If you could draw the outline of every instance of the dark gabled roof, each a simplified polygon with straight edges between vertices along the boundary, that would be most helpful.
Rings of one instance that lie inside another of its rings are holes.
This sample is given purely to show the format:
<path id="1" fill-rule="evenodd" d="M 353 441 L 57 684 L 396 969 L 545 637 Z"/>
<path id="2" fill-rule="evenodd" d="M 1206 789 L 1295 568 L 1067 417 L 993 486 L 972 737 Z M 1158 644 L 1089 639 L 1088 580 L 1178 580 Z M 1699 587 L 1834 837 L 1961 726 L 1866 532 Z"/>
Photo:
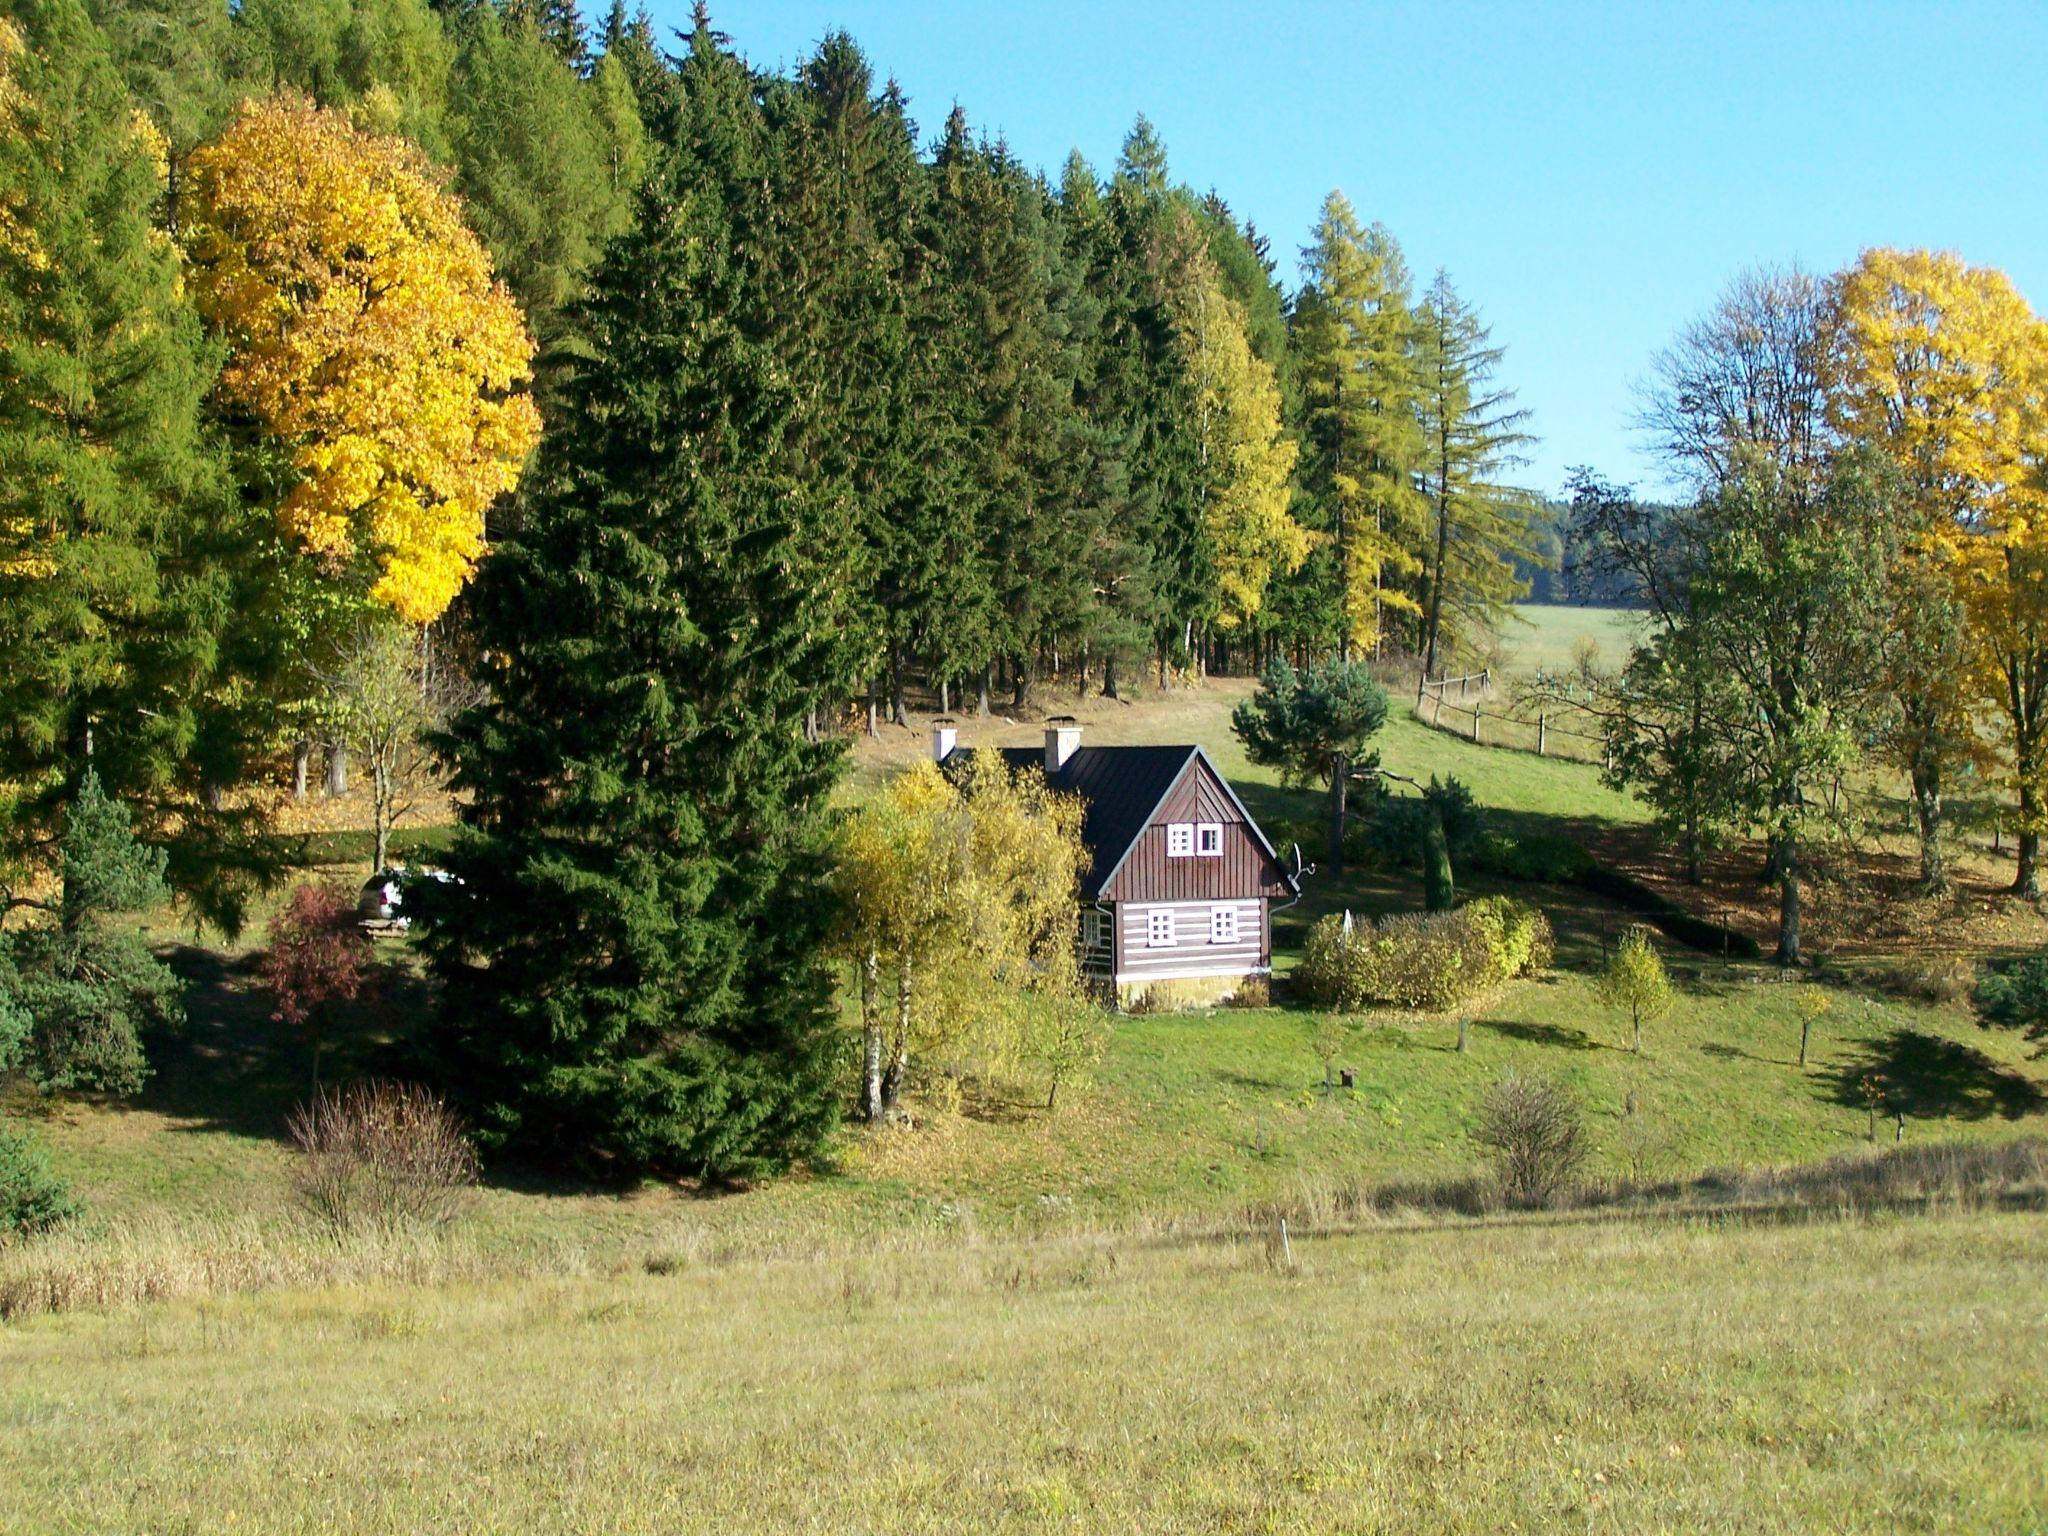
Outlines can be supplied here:
<path id="1" fill-rule="evenodd" d="M 1084 808 L 1082 835 L 1092 859 L 1080 882 L 1083 899 L 1095 900 L 1194 759 L 1209 760 L 1199 747 L 1191 745 L 1164 746 L 1077 746 L 1058 771 L 1046 775 L 1052 790 L 1080 795 Z M 1044 768 L 1045 756 L 1041 747 L 1010 747 L 997 750 L 1011 769 Z M 1277 856 L 1220 771 L 1210 768 L 1237 806 L 1254 836 L 1277 865 Z M 971 749 L 957 745 L 946 761 L 964 760 Z"/>

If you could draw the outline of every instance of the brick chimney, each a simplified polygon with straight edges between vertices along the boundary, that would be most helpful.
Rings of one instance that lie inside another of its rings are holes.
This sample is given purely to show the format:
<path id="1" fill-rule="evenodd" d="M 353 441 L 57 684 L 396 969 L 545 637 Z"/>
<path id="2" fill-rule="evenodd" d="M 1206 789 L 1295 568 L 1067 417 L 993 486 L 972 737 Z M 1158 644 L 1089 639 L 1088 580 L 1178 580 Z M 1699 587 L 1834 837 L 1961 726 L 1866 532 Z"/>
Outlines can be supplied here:
<path id="1" fill-rule="evenodd" d="M 931 745 L 934 762 L 942 764 L 953 751 L 957 743 L 957 721 L 951 717 L 938 717 L 932 723 Z"/>
<path id="2" fill-rule="evenodd" d="M 1080 745 L 1081 727 L 1072 716 L 1054 716 L 1047 719 L 1045 730 L 1044 767 L 1048 774 L 1057 773 Z"/>

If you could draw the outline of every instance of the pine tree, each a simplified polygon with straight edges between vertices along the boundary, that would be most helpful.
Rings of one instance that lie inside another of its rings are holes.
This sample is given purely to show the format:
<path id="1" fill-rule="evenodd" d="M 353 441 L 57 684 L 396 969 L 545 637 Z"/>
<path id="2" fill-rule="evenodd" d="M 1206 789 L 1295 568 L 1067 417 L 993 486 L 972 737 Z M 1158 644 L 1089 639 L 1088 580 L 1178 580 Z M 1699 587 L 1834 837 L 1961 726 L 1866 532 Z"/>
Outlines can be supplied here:
<path id="1" fill-rule="evenodd" d="M 1332 643 L 1346 656 L 1361 651 L 1378 654 L 1390 627 L 1389 613 L 1415 615 L 1420 608 L 1406 581 L 1420 569 L 1422 504 L 1414 483 L 1422 452 L 1407 272 L 1397 242 L 1379 225 L 1364 230 L 1341 192 L 1329 194 L 1313 242 L 1303 253 L 1304 287 L 1297 300 L 1290 337 L 1295 381 L 1303 400 L 1305 512 L 1328 542 L 1311 571 L 1310 584 L 1323 610 L 1313 616 L 1315 642 Z"/>
<path id="2" fill-rule="evenodd" d="M 58 845 L 57 870 L 60 895 L 49 907 L 50 921 L 0 935 L 0 1015 L 15 1014 L 30 1022 L 21 1062 L 31 1080 L 44 1089 L 134 1093 L 149 1074 L 143 1041 L 146 1031 L 182 1023 L 181 983 L 155 955 L 138 929 L 113 921 L 118 915 L 167 903 L 166 854 L 135 839 L 127 810 L 104 793 L 96 774 L 87 768 L 72 799 Z"/>
<path id="3" fill-rule="evenodd" d="M 1104 695 L 1118 696 L 1119 664 L 1153 639 L 1159 609 L 1157 560 L 1150 536 L 1157 507 L 1138 471 L 1142 418 L 1129 404 L 1136 391 L 1128 327 L 1133 271 L 1120 259 L 1108 208 L 1095 174 L 1076 151 L 1064 167 L 1058 202 L 1058 234 L 1063 260 L 1057 268 L 1052 303 L 1064 336 L 1072 377 L 1068 433 L 1078 492 L 1074 546 L 1080 553 L 1088 600 L 1075 613 L 1075 641 L 1102 658 Z M 1030 676 L 1030 657 L 1021 651 L 1013 660 L 1017 704 L 1022 705 Z"/>
<path id="4" fill-rule="evenodd" d="M 1426 447 L 1419 476 L 1428 507 L 1428 539 L 1423 556 L 1420 652 L 1424 677 L 1441 674 L 1438 645 L 1496 627 L 1508 605 L 1528 592 L 1521 571 L 1539 559 L 1531 524 L 1537 508 L 1529 493 L 1499 483 L 1501 472 L 1521 462 L 1518 453 L 1531 439 L 1521 429 L 1529 414 L 1513 407 L 1513 394 L 1494 380 L 1504 349 L 1490 344 L 1490 333 L 1440 270 L 1417 314 L 1419 396 Z"/>
<path id="5" fill-rule="evenodd" d="M 166 216 L 173 234 L 178 230 L 184 163 L 193 150 L 227 123 L 235 105 L 238 68 L 230 10 L 217 0 L 91 0 L 90 10 L 135 103 L 150 116 L 166 145 Z"/>
<path id="6" fill-rule="evenodd" d="M 708 117 L 735 104 L 693 91 L 683 139 L 694 148 L 643 189 L 635 227 L 610 245 L 577 317 L 592 346 L 541 453 L 543 486 L 525 530 L 491 555 L 473 593 L 478 640 L 494 662 L 491 701 L 458 723 L 449 743 L 468 804 L 450 866 L 463 882 L 429 904 L 423 927 L 447 1000 L 437 1050 L 488 1142 L 611 1170 L 743 1179 L 813 1152 L 833 1121 L 825 797 L 835 772 L 836 749 L 804 740 L 805 716 L 835 686 L 838 572 L 820 566 L 826 508 L 782 463 L 797 406 L 751 306 L 761 302 L 718 192 L 739 169 L 708 157 L 744 150 L 746 125 Z M 700 27 L 694 62 L 709 70 L 717 43 Z"/>
<path id="7" fill-rule="evenodd" d="M 1174 333 L 1171 305 L 1172 266 L 1184 261 L 1191 235 L 1182 219 L 1193 201 L 1169 182 L 1165 149 L 1151 123 L 1141 115 L 1126 138 L 1106 201 L 1112 235 L 1108 343 L 1122 355 L 1113 393 L 1129 424 L 1131 482 L 1142 534 L 1151 547 L 1155 579 L 1153 625 L 1162 687 L 1170 665 L 1190 660 L 1193 636 L 1215 588 L 1214 552 L 1203 511 L 1196 385 Z"/>
<path id="8" fill-rule="evenodd" d="M 598 116 L 598 93 L 579 79 L 535 20 L 486 7 L 465 24 L 451 79 L 448 125 L 457 165 L 456 188 L 466 202 L 467 221 L 493 255 L 495 268 L 519 301 L 546 367 L 566 340 L 564 314 L 604 239 L 622 226 L 629 208 L 617 146 Z"/>
<path id="9" fill-rule="evenodd" d="M 589 37 L 576 0 L 504 0 L 504 14 L 512 21 L 530 27 L 561 61 L 580 74 L 588 72 L 590 66 Z"/>
<path id="10" fill-rule="evenodd" d="M 973 540 L 971 508 L 955 514 L 959 457 L 955 417 L 946 393 L 945 295 L 938 292 L 927 184 L 903 98 L 892 83 L 877 90 L 867 61 L 849 36 L 835 32 L 800 69 L 795 84 L 769 93 L 776 181 L 772 227 L 761 243 L 774 259 L 765 280 L 775 294 L 779 351 L 788 361 L 804 404 L 794 445 L 807 473 L 847 501 L 858 540 L 865 600 L 853 615 L 848 644 L 863 655 L 871 703 L 885 690 L 895 719 L 905 720 L 906 670 L 916 652 L 944 627 L 947 584 Z"/>
<path id="11" fill-rule="evenodd" d="M 154 131 L 134 115 L 102 41 L 75 0 L 12 0 L 0 8 L 0 76 L 13 100 L 0 131 L 0 508 L 0 778 L 13 792 L 0 803 L 0 865 L 46 858 L 88 768 L 139 814 L 148 835 L 171 846 L 175 881 L 212 915 L 233 920 L 243 818 L 217 809 L 250 743 L 241 711 L 262 659 L 238 682 L 223 676 L 223 663 L 244 637 L 231 571 L 247 551 L 218 450 L 202 422 L 202 405 L 219 361 L 184 299 L 177 253 L 153 221 L 162 190 Z"/>

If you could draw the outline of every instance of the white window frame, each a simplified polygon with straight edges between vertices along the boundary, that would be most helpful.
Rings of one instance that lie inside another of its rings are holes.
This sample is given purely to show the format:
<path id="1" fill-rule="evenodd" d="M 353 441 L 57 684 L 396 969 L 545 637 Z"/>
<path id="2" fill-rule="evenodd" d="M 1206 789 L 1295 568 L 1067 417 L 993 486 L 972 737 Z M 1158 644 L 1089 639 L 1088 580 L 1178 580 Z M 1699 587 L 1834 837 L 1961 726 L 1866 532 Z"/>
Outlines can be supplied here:
<path id="1" fill-rule="evenodd" d="M 1084 947 L 1091 949 L 1107 949 L 1111 947 L 1111 934 L 1108 924 L 1108 915 L 1098 909 L 1088 908 L 1082 912 L 1082 939 Z"/>
<path id="2" fill-rule="evenodd" d="M 1196 826 L 1195 851 L 1198 857 L 1222 857 L 1224 849 L 1223 826 L 1218 823 L 1203 823 Z"/>
<path id="3" fill-rule="evenodd" d="M 1166 830 L 1166 850 L 1168 858 L 1182 858 L 1195 856 L 1195 825 L 1191 823 L 1168 823 Z"/>
<path id="4" fill-rule="evenodd" d="M 1177 938 L 1175 916 L 1170 908 L 1148 910 L 1147 917 L 1146 935 L 1148 948 L 1174 948 Z"/>
<path id="5" fill-rule="evenodd" d="M 1212 906 L 1210 910 L 1209 943 L 1234 945 L 1240 942 L 1241 933 L 1238 908 L 1231 904 Z"/>

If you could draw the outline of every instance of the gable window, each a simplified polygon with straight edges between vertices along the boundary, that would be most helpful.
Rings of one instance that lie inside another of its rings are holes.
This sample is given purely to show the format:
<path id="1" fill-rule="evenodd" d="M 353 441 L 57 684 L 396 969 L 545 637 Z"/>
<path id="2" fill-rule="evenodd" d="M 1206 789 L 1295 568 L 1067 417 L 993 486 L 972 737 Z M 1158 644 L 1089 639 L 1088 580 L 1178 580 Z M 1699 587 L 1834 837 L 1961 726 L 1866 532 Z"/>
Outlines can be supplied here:
<path id="1" fill-rule="evenodd" d="M 1202 857 L 1221 857 L 1223 852 L 1223 828 L 1221 824 L 1207 823 L 1196 826 L 1196 854 Z"/>
<path id="2" fill-rule="evenodd" d="M 1195 851 L 1195 826 L 1188 823 L 1170 823 L 1167 827 L 1167 855 L 1171 858 L 1182 858 L 1192 856 Z"/>
<path id="3" fill-rule="evenodd" d="M 1175 940 L 1175 925 L 1173 912 L 1169 910 L 1153 910 L 1147 914 L 1147 947 L 1173 947 Z"/>
<path id="4" fill-rule="evenodd" d="M 1235 905 L 1221 905 L 1210 908 L 1210 925 L 1209 942 L 1213 944 L 1236 944 L 1239 939 L 1239 911 Z"/>

